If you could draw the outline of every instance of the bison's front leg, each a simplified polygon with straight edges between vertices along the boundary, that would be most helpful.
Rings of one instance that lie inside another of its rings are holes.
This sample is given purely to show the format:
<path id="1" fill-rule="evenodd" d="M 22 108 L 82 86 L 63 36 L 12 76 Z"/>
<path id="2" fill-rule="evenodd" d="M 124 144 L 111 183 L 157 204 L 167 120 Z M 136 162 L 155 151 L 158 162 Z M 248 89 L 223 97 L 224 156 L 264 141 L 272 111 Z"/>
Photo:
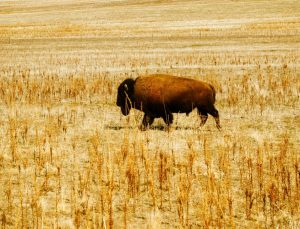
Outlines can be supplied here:
<path id="1" fill-rule="evenodd" d="M 154 119 L 155 118 L 147 114 L 144 114 L 143 121 L 142 119 L 142 124 L 140 128 L 141 130 L 145 130 L 153 123 Z"/>
<path id="2" fill-rule="evenodd" d="M 165 123 L 166 123 L 169 127 L 171 123 L 172 125 L 173 121 L 173 117 L 172 113 L 167 113 L 167 114 L 163 116 L 163 119 Z"/>

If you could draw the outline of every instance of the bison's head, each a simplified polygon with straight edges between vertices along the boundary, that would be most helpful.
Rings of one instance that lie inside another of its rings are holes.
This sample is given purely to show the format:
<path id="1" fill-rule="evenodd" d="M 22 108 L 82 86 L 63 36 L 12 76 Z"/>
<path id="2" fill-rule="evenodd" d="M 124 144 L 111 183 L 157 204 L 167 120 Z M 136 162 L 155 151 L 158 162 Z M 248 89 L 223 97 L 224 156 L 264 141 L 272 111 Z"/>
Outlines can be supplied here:
<path id="1" fill-rule="evenodd" d="M 121 109 L 123 115 L 128 115 L 130 110 L 132 107 L 133 100 L 134 86 L 135 81 L 132 79 L 126 79 L 119 85 L 118 90 L 117 99 L 117 103 L 116 103 Z"/>

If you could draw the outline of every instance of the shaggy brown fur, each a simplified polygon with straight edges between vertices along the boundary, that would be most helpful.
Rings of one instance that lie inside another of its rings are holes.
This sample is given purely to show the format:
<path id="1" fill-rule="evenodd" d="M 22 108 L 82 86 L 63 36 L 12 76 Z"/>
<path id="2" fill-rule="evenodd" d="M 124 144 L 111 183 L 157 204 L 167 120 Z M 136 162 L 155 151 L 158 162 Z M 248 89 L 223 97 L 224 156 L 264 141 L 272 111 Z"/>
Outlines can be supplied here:
<path id="1" fill-rule="evenodd" d="M 213 86 L 204 82 L 186 78 L 168 75 L 158 74 L 154 75 L 139 77 L 135 80 L 129 79 L 124 80 L 120 85 L 118 89 L 117 105 L 121 108 L 123 114 L 127 116 L 131 108 L 134 108 L 142 111 L 145 113 L 142 124 L 142 129 L 152 124 L 155 118 L 159 118 L 162 117 L 167 125 L 171 124 L 173 120 L 173 116 L 172 113 L 186 113 L 187 115 L 196 107 L 201 117 L 201 126 L 203 126 L 208 118 L 208 114 L 212 115 L 215 119 L 217 128 L 221 129 L 218 112 L 214 106 L 216 93 Z"/>

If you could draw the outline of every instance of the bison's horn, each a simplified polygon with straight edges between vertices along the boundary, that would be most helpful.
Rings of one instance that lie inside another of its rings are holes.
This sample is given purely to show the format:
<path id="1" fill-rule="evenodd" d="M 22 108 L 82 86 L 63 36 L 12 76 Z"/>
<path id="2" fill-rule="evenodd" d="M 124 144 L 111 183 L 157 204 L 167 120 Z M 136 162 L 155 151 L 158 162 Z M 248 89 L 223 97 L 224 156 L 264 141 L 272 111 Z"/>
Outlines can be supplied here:
<path id="1" fill-rule="evenodd" d="M 128 87 L 126 83 L 124 86 L 124 87 L 126 91 L 128 91 Z"/>

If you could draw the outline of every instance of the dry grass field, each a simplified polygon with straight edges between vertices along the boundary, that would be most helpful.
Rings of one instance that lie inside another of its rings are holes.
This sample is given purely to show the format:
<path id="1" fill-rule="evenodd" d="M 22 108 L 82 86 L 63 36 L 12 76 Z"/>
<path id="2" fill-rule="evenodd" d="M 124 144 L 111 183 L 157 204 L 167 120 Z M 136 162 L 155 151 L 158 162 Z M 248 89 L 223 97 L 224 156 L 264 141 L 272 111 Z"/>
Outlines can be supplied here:
<path id="1" fill-rule="evenodd" d="M 300 2 L 291 0 L 255 1 L 224 0 L 200 1 L 191 0 L 149 1 L 124 1 L 42 0 L 6 1 L 0 0 L 0 228 L 271 228 L 300 228 Z M 217 108 L 220 114 L 222 130 L 218 131 L 211 115 L 205 126 L 200 129 L 200 119 L 195 111 L 189 115 L 177 114 L 170 130 L 165 130 L 163 120 L 156 120 L 148 131 L 138 130 L 143 116 L 141 112 L 132 110 L 128 117 L 123 117 L 116 103 L 117 87 L 124 79 L 152 73 L 166 73 L 194 78 L 212 83 L 217 91 Z"/>

